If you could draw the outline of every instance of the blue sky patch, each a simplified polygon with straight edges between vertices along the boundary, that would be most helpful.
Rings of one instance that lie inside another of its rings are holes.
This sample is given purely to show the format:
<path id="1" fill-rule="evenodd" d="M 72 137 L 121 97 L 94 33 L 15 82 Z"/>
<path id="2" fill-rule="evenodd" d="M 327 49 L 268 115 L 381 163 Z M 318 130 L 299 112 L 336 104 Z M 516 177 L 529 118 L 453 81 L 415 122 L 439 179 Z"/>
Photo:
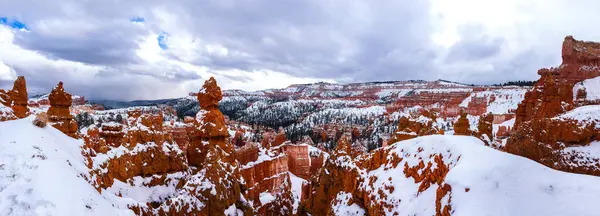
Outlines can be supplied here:
<path id="1" fill-rule="evenodd" d="M 129 20 L 132 22 L 137 23 L 144 23 L 145 21 L 146 20 L 142 17 L 133 17 Z"/>
<path id="2" fill-rule="evenodd" d="M 15 29 L 19 29 L 28 30 L 28 27 L 22 22 L 18 20 L 5 17 L 0 17 L 0 23 L 1 25 L 5 25 Z"/>
<path id="3" fill-rule="evenodd" d="M 158 44 L 160 48 L 164 50 L 168 49 L 168 47 L 166 43 L 166 38 L 167 40 L 168 34 L 165 32 L 163 32 L 159 34 L 157 38 Z"/>

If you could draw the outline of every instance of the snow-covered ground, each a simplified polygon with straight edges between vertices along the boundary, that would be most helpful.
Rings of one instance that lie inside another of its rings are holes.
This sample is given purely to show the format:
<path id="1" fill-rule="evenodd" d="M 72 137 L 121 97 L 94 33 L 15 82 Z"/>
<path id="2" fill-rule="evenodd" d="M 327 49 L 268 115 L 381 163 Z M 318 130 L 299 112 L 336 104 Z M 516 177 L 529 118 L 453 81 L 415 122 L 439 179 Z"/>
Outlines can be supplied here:
<path id="1" fill-rule="evenodd" d="M 486 113 L 499 114 L 503 114 L 510 113 L 510 110 L 516 110 L 519 104 L 524 98 L 525 93 L 528 91 L 528 88 L 512 88 L 510 89 L 499 89 L 477 92 L 471 94 L 471 95 L 461 102 L 460 107 L 468 107 L 469 102 L 475 97 L 480 98 L 484 97 L 487 101 L 487 109 Z M 491 96 L 493 96 L 495 100 L 491 101 Z"/>
<path id="2" fill-rule="evenodd" d="M 361 176 L 366 179 L 377 177 L 373 182 L 364 181 L 361 186 L 367 192 L 379 197 L 378 201 L 396 206 L 386 214 L 392 215 L 396 212 L 400 215 L 435 215 L 436 184 L 428 189 L 418 193 L 418 184 L 411 178 L 406 178 L 403 172 L 405 163 L 409 166 L 416 166 L 420 161 L 436 163 L 431 155 L 440 155 L 449 170 L 444 182 L 452 186 L 451 199 L 444 197 L 443 204 L 450 203 L 454 215 L 599 215 L 600 205 L 595 204 L 600 198 L 600 177 L 589 176 L 556 171 L 528 159 L 492 149 L 483 145 L 478 138 L 464 136 L 432 135 L 399 142 L 385 148 L 403 159 L 398 167 L 384 166 L 371 171 L 361 170 Z M 101 194 L 88 182 L 89 170 L 81 153 L 82 141 L 70 138 L 52 127 L 38 128 L 31 123 L 33 116 L 28 118 L 0 123 L 0 215 L 133 215 L 126 205 L 158 199 L 173 193 L 174 185 L 152 188 L 143 188 L 148 179 L 135 177 L 132 185 L 119 182 Z M 365 211 L 358 204 L 348 202 L 352 194 L 342 192 L 335 197 L 337 201 L 332 208 L 339 215 L 364 215 Z M 294 202 L 294 209 L 297 210 L 304 179 L 299 178 L 290 173 Z M 582 107 L 558 117 L 582 116 L 576 113 L 587 113 L 593 107 Z M 278 198 L 265 194 L 259 201 L 266 203 Z M 598 143 L 593 143 L 588 150 L 592 155 L 598 152 Z M 225 212 L 230 216 L 240 212 L 233 206 Z M 342 163 L 352 165 L 351 158 Z M 123 197 L 119 197 L 114 194 L 119 192 Z M 387 190 L 391 185 L 395 190 Z M 182 173 L 173 173 L 179 177 Z"/>
<path id="3" fill-rule="evenodd" d="M 576 100 L 577 96 L 577 92 L 581 89 L 585 90 L 586 92 L 586 98 L 584 98 L 588 101 L 593 101 L 600 100 L 600 77 L 596 77 L 594 78 L 585 80 L 576 84 L 573 89 L 573 95 L 574 95 L 573 99 Z"/>
<path id="4" fill-rule="evenodd" d="M 76 140 L 69 137 L 52 127 L 38 128 L 31 123 L 33 117 L 12 121 L 0 122 L 0 215 L 129 215 L 133 215 L 126 205 L 118 202 L 114 196 L 103 196 L 85 180 L 88 176 L 88 169 L 81 154 L 82 140 Z"/>
<path id="5" fill-rule="evenodd" d="M 567 120 L 575 120 L 586 124 L 589 123 L 596 123 L 596 127 L 600 129 L 600 105 L 588 105 L 590 106 L 585 106 L 579 107 L 562 114 L 555 117 L 552 119 Z"/>
<path id="6" fill-rule="evenodd" d="M 365 177 L 375 176 L 376 178 L 372 185 L 365 181 L 362 186 L 379 198 L 381 190 L 386 197 L 379 201 L 397 206 L 392 211 L 388 211 L 386 215 L 435 215 L 435 209 L 432 205 L 435 201 L 437 187 L 432 186 L 424 191 L 418 192 L 419 184 L 415 183 L 414 179 L 404 177 L 403 171 L 405 162 L 409 166 L 416 166 L 422 158 L 426 165 L 430 160 L 435 165 L 432 155 L 441 155 L 445 165 L 449 166 L 450 170 L 446 176 L 445 183 L 451 185 L 452 189 L 450 204 L 454 215 L 587 215 L 598 215 L 600 211 L 600 205 L 595 204 L 600 198 L 600 177 L 568 173 L 551 169 L 528 159 L 496 150 L 483 145 L 480 140 L 473 137 L 462 136 L 432 135 L 399 142 L 390 146 L 390 154 L 396 154 L 404 159 L 398 167 L 383 166 L 367 173 Z M 391 191 L 385 189 L 391 186 L 396 189 Z M 442 200 L 448 201 L 446 197 Z"/>

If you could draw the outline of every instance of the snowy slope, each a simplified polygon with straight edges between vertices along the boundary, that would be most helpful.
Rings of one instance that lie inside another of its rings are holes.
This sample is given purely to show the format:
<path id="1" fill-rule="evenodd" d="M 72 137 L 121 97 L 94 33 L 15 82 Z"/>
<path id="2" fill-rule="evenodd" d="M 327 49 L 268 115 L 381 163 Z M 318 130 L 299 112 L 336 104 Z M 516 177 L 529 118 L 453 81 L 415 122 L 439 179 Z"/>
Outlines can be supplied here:
<path id="1" fill-rule="evenodd" d="M 591 105 L 587 106 L 584 106 L 576 108 L 565 113 L 559 115 L 553 118 L 554 119 L 565 120 L 575 120 L 586 124 L 591 123 L 597 123 L 596 127 L 600 128 L 600 115 L 600 105 Z"/>
<path id="2" fill-rule="evenodd" d="M 24 119 L 4 122 L 0 122 L 0 215 L 134 215 L 125 205 L 118 205 L 113 197 L 106 197 L 102 195 L 84 179 L 88 176 L 88 169 L 80 152 L 83 141 L 70 138 L 52 127 L 38 128 L 31 123 L 32 117 Z"/>
<path id="3" fill-rule="evenodd" d="M 494 114 L 503 114 L 510 113 L 510 110 L 516 110 L 519 104 L 524 98 L 525 93 L 528 91 L 528 88 L 511 88 L 507 89 L 497 89 L 484 91 L 473 93 L 471 95 L 461 102 L 460 107 L 468 107 L 469 103 L 475 97 L 488 99 L 486 110 Z M 490 100 L 493 95 L 494 101 Z"/>
<path id="4" fill-rule="evenodd" d="M 576 99 L 578 91 L 581 89 L 585 90 L 587 94 L 585 99 L 588 101 L 595 101 L 600 100 L 600 77 L 596 77 L 594 78 L 585 80 L 576 84 L 573 89 L 573 93 L 574 97 L 572 98 Z"/>
<path id="5" fill-rule="evenodd" d="M 385 213 L 389 215 L 435 215 L 435 204 L 437 186 L 432 186 L 421 192 L 417 191 L 419 184 L 412 179 L 404 176 L 404 164 L 412 167 L 418 165 L 421 160 L 426 164 L 431 161 L 436 166 L 432 156 L 439 155 L 450 169 L 444 181 L 452 187 L 450 203 L 454 216 L 470 215 L 600 215 L 600 205 L 595 204 L 600 198 L 600 178 L 592 176 L 568 173 L 550 169 L 529 159 L 495 150 L 483 145 L 478 138 L 464 136 L 432 135 L 399 142 L 387 147 L 388 155 L 395 154 L 404 159 L 396 168 L 388 164 L 371 171 L 364 170 L 363 178 L 370 179 L 375 176 L 373 184 L 366 181 L 361 185 L 367 192 L 379 198 L 378 201 L 395 206 L 392 210 Z M 448 201 L 447 195 L 442 204 Z M 390 191 L 386 188 L 397 188 Z"/>

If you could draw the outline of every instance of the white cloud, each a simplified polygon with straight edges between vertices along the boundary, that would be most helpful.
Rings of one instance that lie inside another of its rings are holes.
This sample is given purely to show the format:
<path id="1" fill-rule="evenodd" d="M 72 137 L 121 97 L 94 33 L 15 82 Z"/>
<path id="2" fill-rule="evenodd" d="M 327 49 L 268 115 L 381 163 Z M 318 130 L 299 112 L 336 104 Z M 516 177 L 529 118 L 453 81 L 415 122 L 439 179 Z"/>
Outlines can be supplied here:
<path id="1" fill-rule="evenodd" d="M 0 63 L 0 80 L 8 81 L 16 79 L 16 74 L 14 70 L 5 64 L 1 62 Z"/>

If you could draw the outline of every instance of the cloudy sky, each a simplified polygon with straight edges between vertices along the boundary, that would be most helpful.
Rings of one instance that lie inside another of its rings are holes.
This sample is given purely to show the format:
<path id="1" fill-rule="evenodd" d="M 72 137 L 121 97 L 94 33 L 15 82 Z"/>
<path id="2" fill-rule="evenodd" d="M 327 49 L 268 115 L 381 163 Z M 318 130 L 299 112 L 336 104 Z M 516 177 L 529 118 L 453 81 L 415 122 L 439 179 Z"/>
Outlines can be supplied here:
<path id="1" fill-rule="evenodd" d="M 372 81 L 421 79 L 430 80 L 443 79 L 476 84 L 488 84 L 516 80 L 537 80 L 537 68 L 560 65 L 560 47 L 565 36 L 571 34 L 577 39 L 599 41 L 600 0 L 497 0 L 401 0 L 391 1 L 355 0 L 351 1 L 333 0 L 168 0 L 52 0 L 0 0 L 0 88 L 9 88 L 16 76 L 22 75 L 26 77 L 30 94 L 47 92 L 62 79 L 68 92 L 94 99 L 118 99 L 125 100 L 181 97 L 199 89 L 205 79 L 213 75 L 224 89 L 255 90 L 269 88 L 281 88 L 296 83 L 309 83 L 321 81 L 342 83 Z"/>

